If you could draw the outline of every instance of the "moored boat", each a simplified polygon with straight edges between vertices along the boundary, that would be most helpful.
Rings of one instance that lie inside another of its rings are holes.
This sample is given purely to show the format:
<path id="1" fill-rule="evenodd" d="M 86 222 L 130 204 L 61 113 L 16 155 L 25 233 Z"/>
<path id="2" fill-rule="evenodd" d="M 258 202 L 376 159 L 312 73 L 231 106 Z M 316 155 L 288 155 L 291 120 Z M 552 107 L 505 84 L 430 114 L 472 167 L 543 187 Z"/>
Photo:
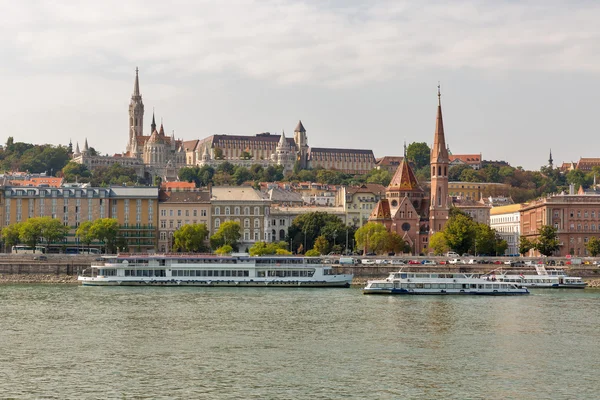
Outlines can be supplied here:
<path id="1" fill-rule="evenodd" d="M 331 266 L 323 264 L 320 258 L 312 257 L 277 256 L 252 257 L 245 255 L 233 256 L 162 254 L 158 255 L 123 255 L 103 257 L 103 261 L 92 264 L 90 268 L 83 271 L 78 280 L 85 286 L 210 286 L 261 287 L 349 287 L 352 281 L 353 274 L 337 274 Z"/>
<path id="2" fill-rule="evenodd" d="M 536 274 L 511 273 L 500 271 L 494 271 L 488 276 L 490 279 L 502 282 L 518 284 L 531 288 L 571 288 L 582 289 L 586 287 L 587 283 L 580 277 L 576 277 L 568 276 L 564 270 L 554 269 L 549 271 L 542 265 L 536 265 Z"/>
<path id="3" fill-rule="evenodd" d="M 528 289 L 518 284 L 512 283 L 507 283 L 483 279 L 474 275 L 459 273 L 433 273 L 405 272 L 401 270 L 398 272 L 393 272 L 386 279 L 374 280 L 369 280 L 363 290 L 364 294 L 416 295 L 490 295 L 494 296 L 507 295 L 522 295 L 529 294 Z"/>

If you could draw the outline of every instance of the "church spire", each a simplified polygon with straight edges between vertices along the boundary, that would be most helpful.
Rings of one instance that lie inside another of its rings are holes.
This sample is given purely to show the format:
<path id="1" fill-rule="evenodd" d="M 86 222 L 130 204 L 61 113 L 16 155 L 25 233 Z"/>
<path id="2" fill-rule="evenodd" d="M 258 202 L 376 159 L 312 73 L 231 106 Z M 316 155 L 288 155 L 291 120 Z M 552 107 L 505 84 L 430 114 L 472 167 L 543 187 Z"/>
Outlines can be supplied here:
<path id="1" fill-rule="evenodd" d="M 132 98 L 135 97 L 137 98 L 141 96 L 140 94 L 139 85 L 139 70 L 137 66 L 136 69 L 136 73 L 134 85 L 134 89 L 133 93 Z"/>
<path id="2" fill-rule="evenodd" d="M 549 167 L 552 168 L 553 166 L 553 161 L 551 149 L 550 150 L 549 157 L 548 164 L 549 162 Z"/>
<path id="3" fill-rule="evenodd" d="M 445 141 L 442 113 L 441 104 L 441 95 L 440 86 L 438 83 L 438 104 L 436 121 L 436 125 L 434 137 L 434 142 L 431 151 L 431 162 L 444 161 L 448 161 L 449 157 L 447 147 Z"/>
<path id="4" fill-rule="evenodd" d="M 153 113 L 151 127 L 151 133 L 152 133 L 156 130 L 156 126 L 155 117 L 154 109 L 153 108 Z"/>

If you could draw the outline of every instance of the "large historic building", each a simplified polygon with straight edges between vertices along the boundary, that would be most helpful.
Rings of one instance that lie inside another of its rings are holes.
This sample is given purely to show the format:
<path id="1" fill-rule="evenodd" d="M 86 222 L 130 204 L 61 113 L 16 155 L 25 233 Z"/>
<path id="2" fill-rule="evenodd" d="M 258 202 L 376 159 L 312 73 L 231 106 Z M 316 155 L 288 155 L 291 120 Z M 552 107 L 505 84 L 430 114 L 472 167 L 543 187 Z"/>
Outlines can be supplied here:
<path id="1" fill-rule="evenodd" d="M 176 180 L 179 169 L 185 166 L 201 166 L 208 165 L 214 167 L 225 162 L 248 167 L 255 164 L 265 167 L 272 165 L 283 166 L 285 172 L 292 171 L 297 162 L 301 168 L 318 168 L 333 169 L 348 173 L 365 174 L 375 167 L 375 160 L 372 150 L 325 148 L 309 148 L 306 130 L 300 120 L 296 126 L 293 137 L 287 138 L 284 132 L 280 134 L 261 133 L 253 136 L 218 134 L 202 139 L 185 141 L 175 138 L 174 133 L 167 135 L 162 123 L 157 127 L 153 113 L 149 134 L 144 135 L 144 119 L 145 109 L 140 89 L 138 68 L 136 68 L 134 87 L 128 110 L 128 135 L 125 153 L 109 156 L 101 156 L 91 152 L 86 138 L 84 149 L 80 151 L 78 142 L 73 155 L 73 161 L 85 165 L 90 169 L 118 164 L 135 169 L 137 175 L 151 181 L 158 176 L 164 181 Z"/>

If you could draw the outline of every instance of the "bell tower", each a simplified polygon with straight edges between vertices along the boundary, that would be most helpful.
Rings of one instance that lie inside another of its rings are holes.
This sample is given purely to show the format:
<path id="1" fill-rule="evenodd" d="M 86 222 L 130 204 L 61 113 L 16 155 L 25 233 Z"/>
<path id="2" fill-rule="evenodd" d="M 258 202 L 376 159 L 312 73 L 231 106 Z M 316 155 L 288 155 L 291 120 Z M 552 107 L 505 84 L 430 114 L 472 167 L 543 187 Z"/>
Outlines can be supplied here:
<path id="1" fill-rule="evenodd" d="M 440 86 L 438 84 L 438 103 L 436 123 L 433 146 L 432 146 L 430 159 L 431 177 L 430 212 L 429 218 L 430 234 L 442 231 L 449 217 L 448 188 L 448 179 L 449 157 L 445 139 L 442 115 Z"/>
<path id="2" fill-rule="evenodd" d="M 143 135 L 143 125 L 144 105 L 142 101 L 142 98 L 139 87 L 139 77 L 138 75 L 139 71 L 136 66 L 136 73 L 133 94 L 132 94 L 129 106 L 129 135 L 127 147 L 127 151 L 131 152 L 135 146 L 133 143 L 137 140 L 136 138 Z"/>

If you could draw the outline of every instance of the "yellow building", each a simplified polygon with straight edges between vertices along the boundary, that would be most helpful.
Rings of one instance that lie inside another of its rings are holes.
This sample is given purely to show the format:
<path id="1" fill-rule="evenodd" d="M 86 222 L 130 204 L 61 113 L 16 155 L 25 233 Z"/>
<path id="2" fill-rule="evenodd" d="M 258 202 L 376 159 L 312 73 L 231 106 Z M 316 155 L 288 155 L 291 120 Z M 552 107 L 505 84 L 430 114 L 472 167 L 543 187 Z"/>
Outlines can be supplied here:
<path id="1" fill-rule="evenodd" d="M 71 229 L 63 245 L 78 245 L 75 231 L 80 224 L 85 221 L 92 221 L 102 218 L 116 218 L 120 227 L 120 237 L 125 239 L 130 251 L 139 251 L 152 250 L 156 248 L 156 240 L 158 188 L 146 187 L 116 187 L 102 188 L 84 187 L 80 185 L 71 185 L 63 187 L 22 187 L 4 186 L 2 192 L 0 221 L 3 227 L 35 217 L 51 217 L 59 220 Z"/>

